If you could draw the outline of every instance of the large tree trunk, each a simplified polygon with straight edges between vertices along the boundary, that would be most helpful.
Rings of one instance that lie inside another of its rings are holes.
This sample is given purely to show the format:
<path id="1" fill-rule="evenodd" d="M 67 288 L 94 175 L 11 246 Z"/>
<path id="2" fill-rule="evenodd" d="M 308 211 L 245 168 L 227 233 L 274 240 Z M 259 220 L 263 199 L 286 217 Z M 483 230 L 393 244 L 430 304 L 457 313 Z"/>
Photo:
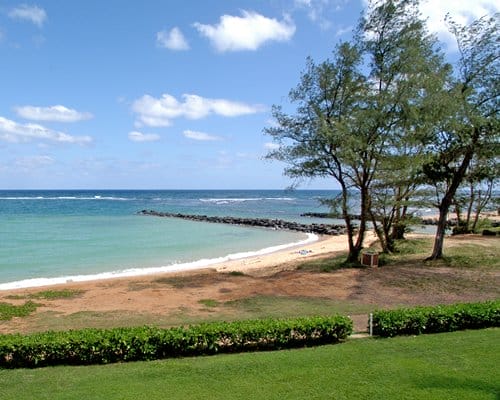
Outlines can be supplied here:
<path id="1" fill-rule="evenodd" d="M 464 157 L 459 167 L 454 174 L 451 182 L 439 206 L 439 217 L 434 244 L 432 255 L 427 258 L 427 260 L 441 259 L 443 255 L 444 235 L 447 222 L 447 215 L 457 190 L 464 177 L 472 159 L 479 134 L 478 128 L 473 128 L 475 129 L 472 142 L 465 152 Z"/>
<path id="2" fill-rule="evenodd" d="M 357 235 L 356 242 L 353 248 L 348 257 L 348 262 L 358 263 L 360 254 L 363 247 L 364 238 L 366 230 L 366 226 L 369 215 L 369 197 L 367 188 L 362 187 L 360 193 L 361 198 L 360 211 L 360 222 L 359 229 Z"/>
<path id="3" fill-rule="evenodd" d="M 346 225 L 347 236 L 348 242 L 348 247 L 349 253 L 346 262 L 351 263 L 356 261 L 358 256 L 359 256 L 359 252 L 356 252 L 354 241 L 354 229 L 352 225 L 352 221 L 351 216 L 349 212 L 348 199 L 348 192 L 347 187 L 345 183 L 342 179 L 338 179 L 339 184 L 340 183 L 342 191 L 342 215 Z"/>
<path id="4" fill-rule="evenodd" d="M 439 217 L 437 225 L 433 251 L 432 255 L 427 259 L 431 260 L 440 259 L 443 257 L 443 249 L 445 232 L 447 224 L 447 217 L 448 213 L 449 205 L 447 206 L 442 203 L 439 209 Z"/>

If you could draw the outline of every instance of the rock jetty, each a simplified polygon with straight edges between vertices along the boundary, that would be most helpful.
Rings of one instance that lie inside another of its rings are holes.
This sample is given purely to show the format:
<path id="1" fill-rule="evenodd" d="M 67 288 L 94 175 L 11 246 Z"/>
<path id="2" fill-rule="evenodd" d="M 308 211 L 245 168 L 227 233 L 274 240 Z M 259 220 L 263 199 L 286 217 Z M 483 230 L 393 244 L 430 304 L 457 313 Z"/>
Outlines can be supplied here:
<path id="1" fill-rule="evenodd" d="M 346 233 L 345 226 L 328 224 L 303 224 L 295 222 L 286 221 L 279 219 L 251 218 L 229 217 L 230 216 L 221 217 L 217 216 L 195 215 L 177 213 L 161 212 L 153 210 L 141 210 L 138 214 L 150 216 L 176 218 L 200 222 L 205 222 L 247 226 L 256 227 L 261 227 L 278 230 L 289 230 L 307 233 L 313 233 L 323 235 L 340 235 Z"/>
<path id="2" fill-rule="evenodd" d="M 306 213 L 300 214 L 301 217 L 322 218 L 339 219 L 343 219 L 343 215 L 339 213 L 328 213 L 312 212 L 308 212 Z M 358 214 L 352 214 L 351 213 L 350 218 L 354 220 L 360 220 L 361 216 Z"/>

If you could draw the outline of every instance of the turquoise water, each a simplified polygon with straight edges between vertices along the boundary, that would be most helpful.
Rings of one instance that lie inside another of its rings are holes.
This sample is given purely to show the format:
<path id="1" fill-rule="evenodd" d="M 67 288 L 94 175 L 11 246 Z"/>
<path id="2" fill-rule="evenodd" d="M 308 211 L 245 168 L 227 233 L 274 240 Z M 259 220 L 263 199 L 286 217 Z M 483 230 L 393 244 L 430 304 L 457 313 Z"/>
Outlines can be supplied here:
<path id="1" fill-rule="evenodd" d="M 106 273 L 127 275 L 148 272 L 148 268 L 173 268 L 177 266 L 203 266 L 220 257 L 250 255 L 266 248 L 304 241 L 308 238 L 301 233 L 186 221 L 177 219 L 142 216 L 136 213 L 142 209 L 199 214 L 278 218 L 290 220 L 305 220 L 299 216 L 304 212 L 322 212 L 326 210 L 319 205 L 318 198 L 333 197 L 335 192 L 317 191 L 53 191 L 0 191 L 0 288 L 30 286 L 59 282 L 54 278 L 71 279 L 82 275 L 86 279 L 105 277 Z"/>

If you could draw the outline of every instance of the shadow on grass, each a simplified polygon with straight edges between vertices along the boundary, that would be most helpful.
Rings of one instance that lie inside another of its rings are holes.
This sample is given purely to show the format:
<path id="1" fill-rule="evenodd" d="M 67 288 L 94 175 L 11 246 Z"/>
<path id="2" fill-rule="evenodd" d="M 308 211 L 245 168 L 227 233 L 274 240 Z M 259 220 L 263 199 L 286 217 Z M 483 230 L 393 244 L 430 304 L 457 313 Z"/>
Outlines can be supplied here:
<path id="1" fill-rule="evenodd" d="M 427 375 L 415 382 L 416 386 L 422 389 L 440 389 L 452 392 L 455 391 L 460 390 L 464 392 L 471 392 L 471 397 L 473 392 L 480 392 L 485 394 L 492 395 L 494 399 L 500 399 L 500 385 L 495 382 L 486 381 L 475 379 L 454 377 L 449 375 Z"/>
<path id="2" fill-rule="evenodd" d="M 323 257 L 319 259 L 314 260 L 306 261 L 298 265 L 297 270 L 308 272 L 330 272 L 343 269 L 354 268 L 365 268 L 367 267 L 359 263 L 346 262 L 347 252 L 342 254 L 329 257 Z"/>

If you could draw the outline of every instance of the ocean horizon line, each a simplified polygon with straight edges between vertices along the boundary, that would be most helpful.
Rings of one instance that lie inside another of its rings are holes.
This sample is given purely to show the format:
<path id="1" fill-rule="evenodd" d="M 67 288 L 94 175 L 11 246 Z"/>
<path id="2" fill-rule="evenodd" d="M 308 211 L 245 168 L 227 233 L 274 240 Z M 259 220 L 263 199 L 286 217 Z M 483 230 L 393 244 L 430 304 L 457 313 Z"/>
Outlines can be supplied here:
<path id="1" fill-rule="evenodd" d="M 297 191 L 302 192 L 313 191 L 322 192 L 339 191 L 341 190 L 336 188 L 328 189 L 307 189 L 303 188 L 299 189 L 291 188 L 273 188 L 261 189 L 257 188 L 251 189 L 233 188 L 229 189 L 219 188 L 214 189 L 202 188 L 191 188 L 187 189 L 177 188 L 150 188 L 146 189 L 138 188 L 0 188 L 0 192 L 17 191 L 47 191 L 45 192 L 54 191 L 54 192 L 61 191 L 87 191 L 91 192 L 98 191 L 141 191 L 145 192 L 150 191 L 184 191 L 188 192 L 193 191 L 242 191 L 269 191 L 292 192 Z"/>

